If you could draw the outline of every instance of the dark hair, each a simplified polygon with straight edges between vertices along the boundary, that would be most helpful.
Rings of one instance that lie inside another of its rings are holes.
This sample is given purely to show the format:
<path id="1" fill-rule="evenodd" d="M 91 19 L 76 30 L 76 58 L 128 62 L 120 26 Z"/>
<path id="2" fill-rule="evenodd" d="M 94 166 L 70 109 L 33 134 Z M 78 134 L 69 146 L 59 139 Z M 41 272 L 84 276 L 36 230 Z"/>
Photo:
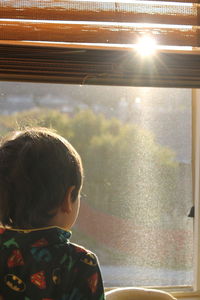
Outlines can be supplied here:
<path id="1" fill-rule="evenodd" d="M 53 215 L 51 212 L 59 206 L 63 202 L 66 192 L 70 186 L 75 186 L 72 196 L 72 201 L 76 200 L 82 185 L 83 172 L 82 167 L 81 158 L 71 144 L 65 139 L 49 129 L 45 128 L 32 128 L 21 131 L 14 132 L 11 136 L 2 141 L 0 145 L 0 222 L 5 226 L 9 226 L 23 228 L 32 228 L 46 226 Z"/>

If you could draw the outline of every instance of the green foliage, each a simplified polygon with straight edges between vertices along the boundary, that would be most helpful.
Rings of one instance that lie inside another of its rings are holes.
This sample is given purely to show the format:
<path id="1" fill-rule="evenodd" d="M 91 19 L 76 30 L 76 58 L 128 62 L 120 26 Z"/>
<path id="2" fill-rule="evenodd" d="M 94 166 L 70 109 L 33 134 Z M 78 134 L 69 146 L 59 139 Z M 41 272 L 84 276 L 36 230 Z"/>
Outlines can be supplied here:
<path id="1" fill-rule="evenodd" d="M 40 108 L 19 113 L 8 116 L 1 116 L 0 123 L 0 131 L 1 137 L 10 131 L 30 126 L 43 126 L 53 128 L 70 141 L 79 152 L 83 161 L 85 176 L 84 188 L 82 193 L 85 201 L 97 211 L 102 211 L 106 217 L 117 216 L 117 220 L 130 221 L 134 228 L 130 229 L 132 237 L 129 247 L 135 254 L 122 252 L 117 249 L 113 249 L 101 244 L 95 236 L 88 236 L 86 232 L 79 231 L 79 228 L 75 230 L 75 239 L 96 251 L 102 262 L 110 264 L 128 264 L 149 265 L 179 268 L 185 264 L 189 247 L 186 242 L 180 251 L 176 241 L 172 240 L 169 247 L 166 243 L 165 236 L 159 236 L 160 245 L 156 246 L 159 232 L 168 232 L 168 236 L 175 230 L 182 230 L 188 226 L 182 216 L 187 214 L 190 189 L 186 188 L 192 184 L 186 181 L 184 188 L 182 178 L 191 178 L 184 175 L 190 171 L 186 165 L 175 162 L 175 154 L 172 150 L 157 143 L 152 132 L 143 129 L 131 123 L 124 123 L 116 119 L 108 119 L 104 116 L 96 114 L 89 110 L 78 112 L 74 115 L 68 115 L 55 110 L 49 110 Z M 155 234 L 154 241 L 147 241 L 148 237 L 143 235 L 143 228 L 152 230 Z M 141 232 L 139 242 L 133 231 L 139 226 Z M 170 255 L 164 254 L 166 249 L 170 248 Z M 154 252 L 154 246 L 158 248 L 159 253 Z M 188 197 L 184 195 L 188 192 Z"/>

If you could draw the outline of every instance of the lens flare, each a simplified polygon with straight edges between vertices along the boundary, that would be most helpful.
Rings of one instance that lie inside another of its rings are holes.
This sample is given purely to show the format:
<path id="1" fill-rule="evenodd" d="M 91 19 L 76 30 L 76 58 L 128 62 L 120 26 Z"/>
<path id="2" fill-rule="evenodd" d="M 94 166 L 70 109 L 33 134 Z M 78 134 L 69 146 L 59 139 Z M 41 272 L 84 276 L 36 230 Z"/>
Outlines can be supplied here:
<path id="1" fill-rule="evenodd" d="M 142 56 L 149 56 L 154 54 L 156 50 L 156 42 L 153 38 L 146 36 L 144 37 L 143 37 L 139 39 L 137 44 L 136 45 L 136 49 L 138 53 Z"/>

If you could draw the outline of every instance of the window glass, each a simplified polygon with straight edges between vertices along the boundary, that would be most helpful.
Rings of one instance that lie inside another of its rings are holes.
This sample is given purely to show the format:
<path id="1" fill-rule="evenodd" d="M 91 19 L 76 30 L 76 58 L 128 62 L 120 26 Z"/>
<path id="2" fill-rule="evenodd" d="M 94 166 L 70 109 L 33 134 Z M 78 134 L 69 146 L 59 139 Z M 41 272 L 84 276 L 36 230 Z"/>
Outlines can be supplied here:
<path id="1" fill-rule="evenodd" d="M 78 221 L 73 230 L 72 241 L 81 244 L 95 252 L 99 257 L 106 286 L 164 286 L 191 285 L 193 280 L 192 266 L 193 240 L 193 219 L 188 217 L 192 202 L 191 159 L 191 89 L 148 88 L 64 85 L 0 82 L 0 131 L 1 137 L 12 130 L 35 125 L 50 127 L 55 129 L 72 143 L 82 156 L 85 173 L 85 180 L 81 198 L 81 208 Z"/>

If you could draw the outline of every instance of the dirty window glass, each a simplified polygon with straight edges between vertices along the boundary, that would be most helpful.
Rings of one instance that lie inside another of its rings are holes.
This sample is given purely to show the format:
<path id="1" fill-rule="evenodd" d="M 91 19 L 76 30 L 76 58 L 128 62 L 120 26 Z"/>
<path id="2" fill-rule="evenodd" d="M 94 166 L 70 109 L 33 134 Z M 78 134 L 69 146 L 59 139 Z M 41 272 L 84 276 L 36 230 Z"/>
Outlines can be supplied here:
<path id="1" fill-rule="evenodd" d="M 79 218 L 73 230 L 72 241 L 87 247 L 97 254 L 101 265 L 105 286 L 156 286 L 191 285 L 193 280 L 192 267 L 192 253 L 193 233 L 192 219 L 187 217 L 192 204 L 191 157 L 191 90 L 185 89 L 149 88 L 94 86 L 62 85 L 6 82 L 0 82 L 0 133 L 2 137 L 13 129 L 39 125 L 54 128 L 74 145 L 82 157 L 85 173 L 85 180 L 81 198 L 81 208 Z"/>

